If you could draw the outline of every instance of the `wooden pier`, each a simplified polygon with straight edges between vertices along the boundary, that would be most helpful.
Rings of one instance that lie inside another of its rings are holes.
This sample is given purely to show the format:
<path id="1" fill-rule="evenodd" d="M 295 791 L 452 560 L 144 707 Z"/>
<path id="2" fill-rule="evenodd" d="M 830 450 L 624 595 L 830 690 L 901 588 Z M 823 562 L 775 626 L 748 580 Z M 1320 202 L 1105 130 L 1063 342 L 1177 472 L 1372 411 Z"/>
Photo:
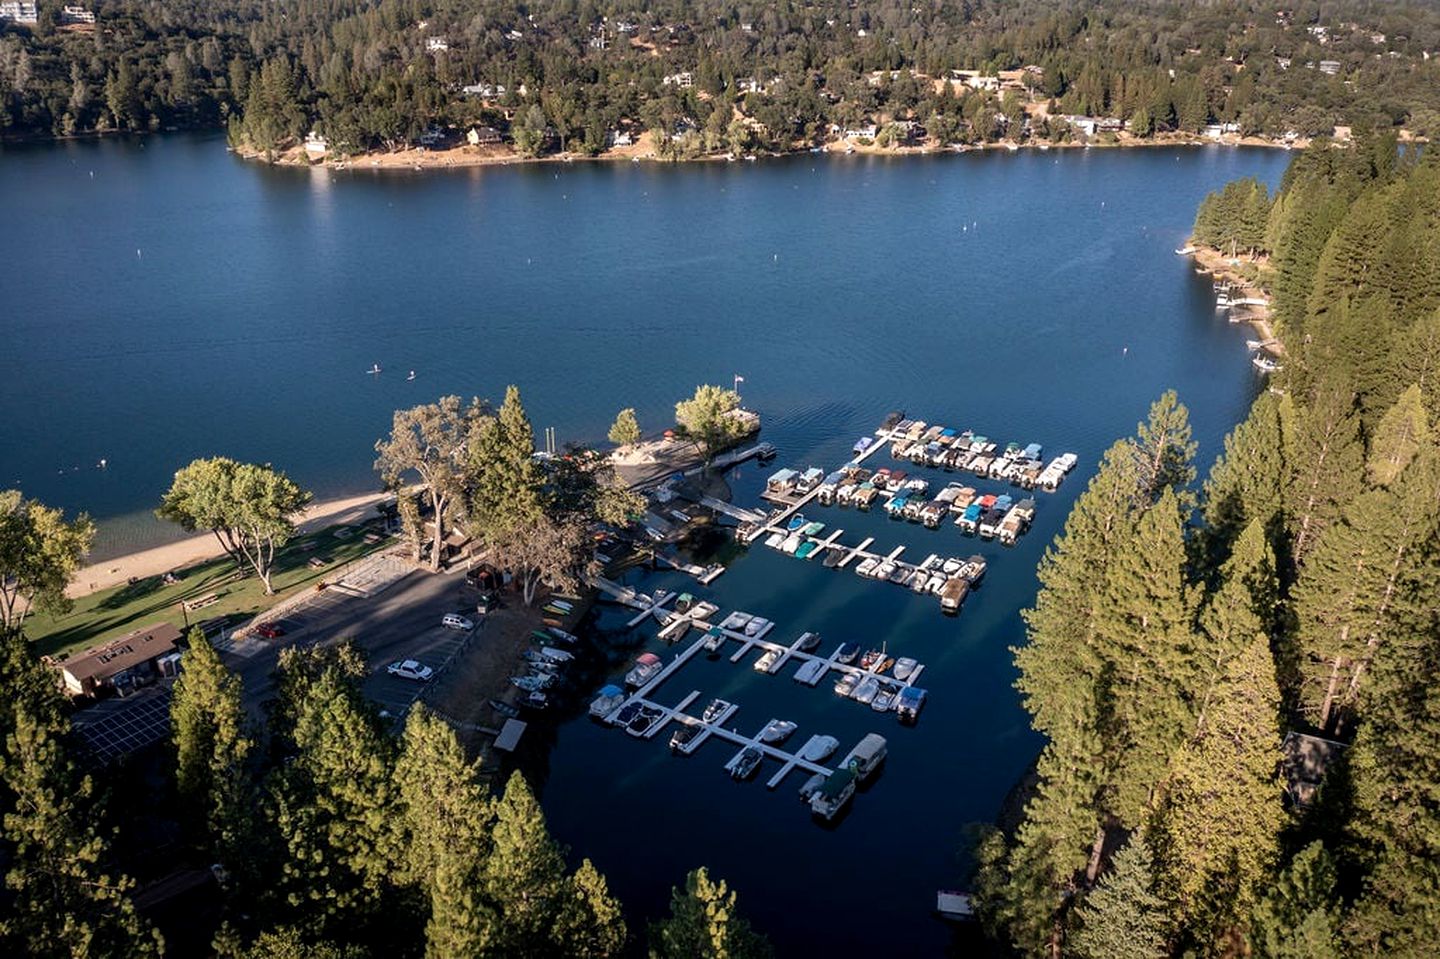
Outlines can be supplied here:
<path id="1" fill-rule="evenodd" d="M 874 537 L 868 537 L 857 546 L 850 550 L 849 554 L 838 564 L 838 568 L 844 568 L 858 556 L 868 556 L 873 555 L 865 552 L 870 545 L 874 543 Z"/>
<path id="2" fill-rule="evenodd" d="M 659 733 L 661 729 L 679 716 L 684 715 L 683 711 L 691 705 L 701 694 L 701 690 L 694 690 L 673 707 L 666 707 L 651 703 L 651 705 L 663 711 L 663 715 L 653 723 L 644 733 L 636 734 L 627 729 L 627 732 L 645 739 L 652 739 Z"/>
<path id="3" fill-rule="evenodd" d="M 745 541 L 749 544 L 773 532 L 786 532 L 786 525 L 791 518 L 818 495 L 822 484 L 817 486 L 789 503 L 781 503 L 784 507 L 780 513 L 773 517 L 768 525 L 758 527 L 750 532 Z M 848 460 L 846 465 L 858 465 L 890 441 L 890 431 L 877 431 L 877 440 L 867 447 L 865 451 Z"/>

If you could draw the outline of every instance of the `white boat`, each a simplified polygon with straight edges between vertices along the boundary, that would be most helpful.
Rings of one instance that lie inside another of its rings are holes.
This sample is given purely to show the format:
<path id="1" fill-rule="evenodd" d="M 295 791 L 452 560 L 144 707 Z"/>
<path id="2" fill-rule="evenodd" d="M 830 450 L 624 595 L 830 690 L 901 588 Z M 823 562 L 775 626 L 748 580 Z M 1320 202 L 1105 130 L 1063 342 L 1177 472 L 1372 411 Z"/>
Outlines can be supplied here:
<path id="1" fill-rule="evenodd" d="M 869 733 L 847 755 L 842 763 L 842 767 L 854 770 L 861 781 L 868 779 L 883 761 L 887 754 L 887 741 L 877 733 Z"/>
<path id="2" fill-rule="evenodd" d="M 705 635 L 703 642 L 704 649 L 708 652 L 717 652 L 723 647 L 726 637 L 719 627 L 712 627 Z"/>
<path id="3" fill-rule="evenodd" d="M 874 557 L 868 557 L 860 563 L 856 570 L 857 574 L 863 577 L 869 577 L 875 568 L 879 563 L 878 559 Z"/>
<path id="4" fill-rule="evenodd" d="M 790 555 L 794 555 L 804 540 L 800 533 L 796 532 L 791 534 L 785 538 L 780 547 L 781 552 Z"/>
<path id="5" fill-rule="evenodd" d="M 546 605 L 553 606 L 567 613 L 573 609 L 573 603 L 563 600 L 553 598 L 547 601 Z"/>
<path id="6" fill-rule="evenodd" d="M 645 685 L 663 669 L 663 663 L 657 655 L 650 653 L 643 653 L 638 657 L 634 666 L 625 676 L 626 683 L 631 686 L 638 687 Z"/>
<path id="7" fill-rule="evenodd" d="M 823 660 L 815 659 L 806 661 L 796 672 L 793 677 L 795 681 L 810 684 L 815 683 L 828 668 Z"/>
<path id="8" fill-rule="evenodd" d="M 1178 248 L 1174 251 L 1176 255 L 1184 256 L 1188 256 L 1197 252 L 1197 248 L 1193 245 L 1187 245 L 1183 247 Z"/>
<path id="9" fill-rule="evenodd" d="M 895 694 L 895 690 L 889 685 L 882 684 L 879 690 L 870 704 L 872 709 L 877 712 L 886 712 L 890 710 L 894 704 Z"/>
<path id="10" fill-rule="evenodd" d="M 378 363 L 372 365 L 370 369 L 365 372 L 368 374 L 374 375 L 382 373 L 382 369 Z"/>
<path id="11" fill-rule="evenodd" d="M 758 672 L 770 673 L 782 654 L 779 650 L 770 649 L 763 654 L 753 663 L 753 669 Z"/>
<path id="12" fill-rule="evenodd" d="M 768 620 L 758 616 L 750 619 L 745 625 L 743 630 L 745 635 L 751 637 L 757 636 L 762 632 L 771 624 Z"/>
<path id="13" fill-rule="evenodd" d="M 863 704 L 870 704 L 878 693 L 880 688 L 880 682 L 873 676 L 866 676 L 855 688 L 851 697 Z"/>
<path id="14" fill-rule="evenodd" d="M 790 736 L 797 728 L 795 722 L 772 719 L 761 732 L 760 738 L 762 742 L 769 744 L 777 744 L 782 742 Z"/>
<path id="15" fill-rule="evenodd" d="M 820 763 L 833 754 L 839 743 L 837 739 L 831 736 L 818 734 L 811 737 L 800 749 L 797 754 L 801 758 L 811 762 Z"/>
<path id="16" fill-rule="evenodd" d="M 779 548 L 784 539 L 783 534 L 777 532 L 769 535 L 766 539 L 764 545 L 771 548 Z"/>
<path id="17" fill-rule="evenodd" d="M 733 779 L 743 780 L 752 775 L 763 759 L 763 752 L 750 746 L 744 750 L 736 759 L 731 767 L 730 772 Z"/>
<path id="18" fill-rule="evenodd" d="M 573 660 L 574 656 L 569 652 L 551 647 L 542 647 L 540 654 L 547 659 L 556 663 L 564 663 Z"/>
<path id="19" fill-rule="evenodd" d="M 802 802 L 810 803 L 811 799 L 819 790 L 827 777 L 825 773 L 816 773 L 809 777 L 799 790 L 799 795 Z"/>
<path id="20" fill-rule="evenodd" d="M 744 627 L 752 618 L 751 614 L 737 611 L 729 615 L 720 625 L 722 628 L 733 631 L 742 631 Z"/>
<path id="21" fill-rule="evenodd" d="M 898 657 L 893 668 L 893 674 L 897 679 L 904 680 L 908 678 L 914 671 L 918 664 L 915 659 L 907 657 Z"/>
<path id="22" fill-rule="evenodd" d="M 1267 374 L 1277 372 L 1283 370 L 1283 365 L 1279 364 L 1269 357 L 1258 355 L 1252 359 L 1252 365 L 1258 370 Z"/>
<path id="23" fill-rule="evenodd" d="M 846 672 L 836 683 L 834 687 L 835 693 L 842 696 L 849 697 L 853 692 L 861 679 L 860 673 L 852 673 Z"/>
<path id="24" fill-rule="evenodd" d="M 704 723 L 713 723 L 717 721 L 724 712 L 730 708 L 730 703 L 722 699 L 716 698 L 709 703 L 705 709 L 701 718 Z"/>

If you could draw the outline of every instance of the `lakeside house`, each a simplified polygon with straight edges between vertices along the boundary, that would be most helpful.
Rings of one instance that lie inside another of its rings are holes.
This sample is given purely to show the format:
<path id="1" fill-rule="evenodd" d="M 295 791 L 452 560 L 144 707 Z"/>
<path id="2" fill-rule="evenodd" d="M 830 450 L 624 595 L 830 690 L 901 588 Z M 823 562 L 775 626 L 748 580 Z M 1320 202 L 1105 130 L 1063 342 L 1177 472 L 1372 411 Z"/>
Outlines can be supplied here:
<path id="1" fill-rule="evenodd" d="M 303 144 L 307 157 L 313 160 L 324 158 L 328 153 L 329 148 L 327 139 L 312 129 L 306 136 Z"/>
<path id="2" fill-rule="evenodd" d="M 72 696 L 93 697 L 109 692 L 125 695 L 161 677 L 174 675 L 180 656 L 178 645 L 181 639 L 180 629 L 169 623 L 160 623 L 138 629 L 106 644 L 53 664 L 58 668 L 65 691 Z"/>
<path id="3" fill-rule="evenodd" d="M 662 78 L 662 84 L 666 86 L 674 86 L 680 89 L 689 89 L 693 87 L 694 81 L 693 74 L 687 71 L 668 75 Z"/>
<path id="4" fill-rule="evenodd" d="M 494 100 L 505 96 L 508 88 L 499 84 L 481 82 L 460 88 L 464 96 L 476 96 L 486 100 Z M 521 94 L 525 93 L 522 88 Z"/>
<path id="5" fill-rule="evenodd" d="M 418 146 L 428 149 L 443 145 L 448 140 L 448 131 L 436 125 L 431 125 L 424 130 L 417 139 Z"/>
<path id="6" fill-rule="evenodd" d="M 497 145 L 501 143 L 503 138 L 500 131 L 488 126 L 479 126 L 470 128 L 466 135 L 467 143 L 472 146 L 480 146 Z"/>
<path id="7" fill-rule="evenodd" d="M 23 0 L 5 0 L 0 3 L 0 20 L 13 22 L 18 24 L 33 25 L 38 24 L 38 8 L 36 3 Z"/>
<path id="8" fill-rule="evenodd" d="M 74 5 L 66 5 L 61 8 L 60 21 L 62 25 L 93 25 L 96 21 L 96 14 L 82 6 Z"/>
<path id="9" fill-rule="evenodd" d="M 633 145 L 634 141 L 634 137 L 630 131 L 621 129 L 612 130 L 607 133 L 607 146 L 612 147 L 627 147 Z"/>

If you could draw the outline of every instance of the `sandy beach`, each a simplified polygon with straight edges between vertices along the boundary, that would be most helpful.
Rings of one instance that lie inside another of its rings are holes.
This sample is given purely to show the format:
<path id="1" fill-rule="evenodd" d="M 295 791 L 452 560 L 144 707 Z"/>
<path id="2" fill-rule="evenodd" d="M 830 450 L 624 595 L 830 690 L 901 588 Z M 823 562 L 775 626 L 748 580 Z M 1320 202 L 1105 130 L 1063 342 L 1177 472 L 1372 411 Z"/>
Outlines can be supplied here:
<path id="1" fill-rule="evenodd" d="M 131 578 L 154 576 L 223 555 L 223 551 L 214 535 L 209 532 L 188 537 L 180 541 L 103 561 L 81 569 L 71 582 L 66 594 L 75 598 L 127 582 Z M 302 515 L 298 525 L 300 532 L 310 532 L 330 526 L 357 522 L 370 516 L 375 505 L 390 496 L 385 493 L 371 493 L 312 504 Z"/>

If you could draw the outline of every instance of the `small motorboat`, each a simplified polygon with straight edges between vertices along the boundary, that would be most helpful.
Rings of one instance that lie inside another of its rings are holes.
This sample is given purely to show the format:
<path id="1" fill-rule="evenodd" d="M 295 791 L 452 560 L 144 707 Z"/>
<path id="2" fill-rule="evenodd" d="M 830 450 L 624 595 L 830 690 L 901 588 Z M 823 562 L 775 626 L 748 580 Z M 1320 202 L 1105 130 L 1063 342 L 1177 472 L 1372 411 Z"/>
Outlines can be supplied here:
<path id="1" fill-rule="evenodd" d="M 613 718 L 614 723 L 618 725 L 628 725 L 635 717 L 639 715 L 644 705 L 638 702 L 632 702 L 622 708 Z"/>
<path id="2" fill-rule="evenodd" d="M 881 683 L 874 677 L 870 676 L 862 680 L 855 688 L 851 697 L 863 704 L 870 705 L 879 692 Z"/>
<path id="3" fill-rule="evenodd" d="M 868 557 L 859 564 L 856 570 L 857 574 L 863 577 L 869 577 L 874 569 L 879 564 L 880 560 L 875 557 Z"/>
<path id="4" fill-rule="evenodd" d="M 880 688 L 871 702 L 871 707 L 874 711 L 881 712 L 888 712 L 892 707 L 895 700 L 895 690 L 890 686 L 882 683 Z"/>
<path id="5" fill-rule="evenodd" d="M 626 694 L 622 688 L 613 684 L 609 684 L 600 689 L 597 697 L 591 704 L 589 708 L 590 715 L 595 718 L 603 719 L 625 702 Z"/>
<path id="6" fill-rule="evenodd" d="M 793 555 L 797 553 L 800 547 L 804 542 L 802 535 L 798 532 L 793 532 L 780 544 L 780 551 L 788 555 Z"/>
<path id="7" fill-rule="evenodd" d="M 831 547 L 826 553 L 822 562 L 824 567 L 833 569 L 838 567 L 845 557 L 846 553 L 845 549 L 837 547 Z"/>
<path id="8" fill-rule="evenodd" d="M 669 742 L 669 746 L 673 750 L 680 749 L 694 740 L 703 730 L 702 726 L 690 723 L 685 723 L 675 730 Z"/>
<path id="9" fill-rule="evenodd" d="M 414 370 L 410 370 L 407 377 L 407 381 L 414 381 L 416 378 L 416 373 Z"/>
<path id="10" fill-rule="evenodd" d="M 860 653 L 860 649 L 857 644 L 849 643 L 845 643 L 840 646 L 835 655 L 835 662 L 846 665 L 853 664 Z"/>
<path id="11" fill-rule="evenodd" d="M 861 680 L 860 674 L 856 673 L 847 673 L 835 683 L 834 690 L 836 694 L 845 697 L 850 697 Z"/>
<path id="12" fill-rule="evenodd" d="M 652 653 L 643 653 L 638 657 L 634 666 L 625 676 L 625 681 L 628 685 L 638 687 L 643 686 L 656 676 L 663 668 L 663 663 L 659 657 Z"/>
<path id="13" fill-rule="evenodd" d="M 737 781 L 747 779 L 753 774 L 763 760 L 763 753 L 759 750 L 748 746 L 735 761 L 731 769 L 731 777 Z"/>
<path id="14" fill-rule="evenodd" d="M 756 637 L 770 625 L 770 621 L 761 617 L 753 617 L 745 624 L 744 633 L 747 637 Z"/>
<path id="15" fill-rule="evenodd" d="M 703 640 L 703 647 L 707 652 L 716 653 L 722 648 L 726 638 L 724 634 L 718 626 L 712 626 L 706 633 Z"/>
<path id="16" fill-rule="evenodd" d="M 547 632 L 556 640 L 568 644 L 574 644 L 578 642 L 578 637 L 557 627 L 548 627 Z"/>
<path id="17" fill-rule="evenodd" d="M 553 677 L 544 677 L 533 675 L 525 675 L 527 676 L 510 677 L 510 683 L 517 688 L 527 692 L 540 690 L 549 686 L 551 684 L 546 679 L 553 679 Z"/>
<path id="18" fill-rule="evenodd" d="M 521 701 L 522 706 L 528 708 L 538 710 L 546 709 L 550 705 L 548 697 L 546 693 L 539 691 L 531 691 Z"/>
<path id="19" fill-rule="evenodd" d="M 885 654 L 883 650 L 870 649 L 861 658 L 859 664 L 861 669 L 868 671 L 878 671 L 874 668 L 883 660 Z"/>
<path id="20" fill-rule="evenodd" d="M 795 722 L 772 719 L 761 732 L 760 740 L 768 744 L 777 744 L 783 742 L 797 729 Z"/>
<path id="21" fill-rule="evenodd" d="M 818 633 L 810 632 L 806 632 L 796 644 L 794 648 L 800 652 L 810 653 L 819 646 L 821 641 L 821 637 Z"/>
<path id="22" fill-rule="evenodd" d="M 498 699 L 490 699 L 489 704 L 496 713 L 507 718 L 514 718 L 519 716 L 520 712 L 514 705 Z"/>
<path id="23" fill-rule="evenodd" d="M 897 679 L 904 680 L 908 678 L 914 671 L 918 664 L 915 659 L 908 657 L 897 658 L 893 669 L 893 674 Z"/>
<path id="24" fill-rule="evenodd" d="M 737 611 L 731 614 L 720 624 L 722 628 L 733 631 L 742 631 L 744 627 L 752 618 L 751 614 Z"/>
<path id="25" fill-rule="evenodd" d="M 827 665 L 823 660 L 813 659 L 805 662 L 796 672 L 793 677 L 795 681 L 810 684 L 815 684 L 827 669 Z"/>
<path id="26" fill-rule="evenodd" d="M 731 704 L 723 699 L 717 698 L 709 702 L 702 715 L 702 721 L 708 724 L 717 722 L 722 715 L 730 708 Z"/>
<path id="27" fill-rule="evenodd" d="M 758 672 L 762 672 L 769 673 L 779 659 L 782 654 L 780 650 L 770 649 L 763 654 L 753 663 L 753 669 Z"/>
<path id="28" fill-rule="evenodd" d="M 567 663 L 573 661 L 574 657 L 570 652 L 547 646 L 541 648 L 540 653 L 545 659 L 555 663 Z"/>
<path id="29" fill-rule="evenodd" d="M 820 544 L 814 541 L 806 541 L 799 546 L 795 553 L 796 557 L 802 559 L 810 559 Z"/>
<path id="30" fill-rule="evenodd" d="M 808 521 L 803 514 L 795 514 L 788 522 L 786 527 L 787 531 L 792 533 L 797 532 L 806 526 Z"/>
<path id="31" fill-rule="evenodd" d="M 638 737 L 643 735 L 665 714 L 660 709 L 647 705 L 642 705 L 640 710 L 637 714 L 626 726 L 627 732 Z"/>
<path id="32" fill-rule="evenodd" d="M 766 539 L 764 545 L 771 548 L 779 548 L 784 540 L 784 534 L 776 532 L 770 534 Z"/>
<path id="33" fill-rule="evenodd" d="M 376 375 L 380 374 L 382 370 L 381 366 L 377 363 L 374 363 L 371 368 L 366 371 L 367 374 Z"/>
<path id="34" fill-rule="evenodd" d="M 553 598 L 548 601 L 547 605 L 556 607 L 567 613 L 573 609 L 573 603 L 563 600 Z"/>
<path id="35" fill-rule="evenodd" d="M 839 744 L 838 738 L 826 735 L 814 735 L 800 749 L 797 754 L 801 758 L 811 762 L 820 763 L 833 754 Z"/>
<path id="36" fill-rule="evenodd" d="M 827 777 L 825 773 L 816 773 L 809 777 L 799 790 L 799 796 L 801 801 L 805 803 L 809 803 L 813 795 L 821 788 Z"/>

